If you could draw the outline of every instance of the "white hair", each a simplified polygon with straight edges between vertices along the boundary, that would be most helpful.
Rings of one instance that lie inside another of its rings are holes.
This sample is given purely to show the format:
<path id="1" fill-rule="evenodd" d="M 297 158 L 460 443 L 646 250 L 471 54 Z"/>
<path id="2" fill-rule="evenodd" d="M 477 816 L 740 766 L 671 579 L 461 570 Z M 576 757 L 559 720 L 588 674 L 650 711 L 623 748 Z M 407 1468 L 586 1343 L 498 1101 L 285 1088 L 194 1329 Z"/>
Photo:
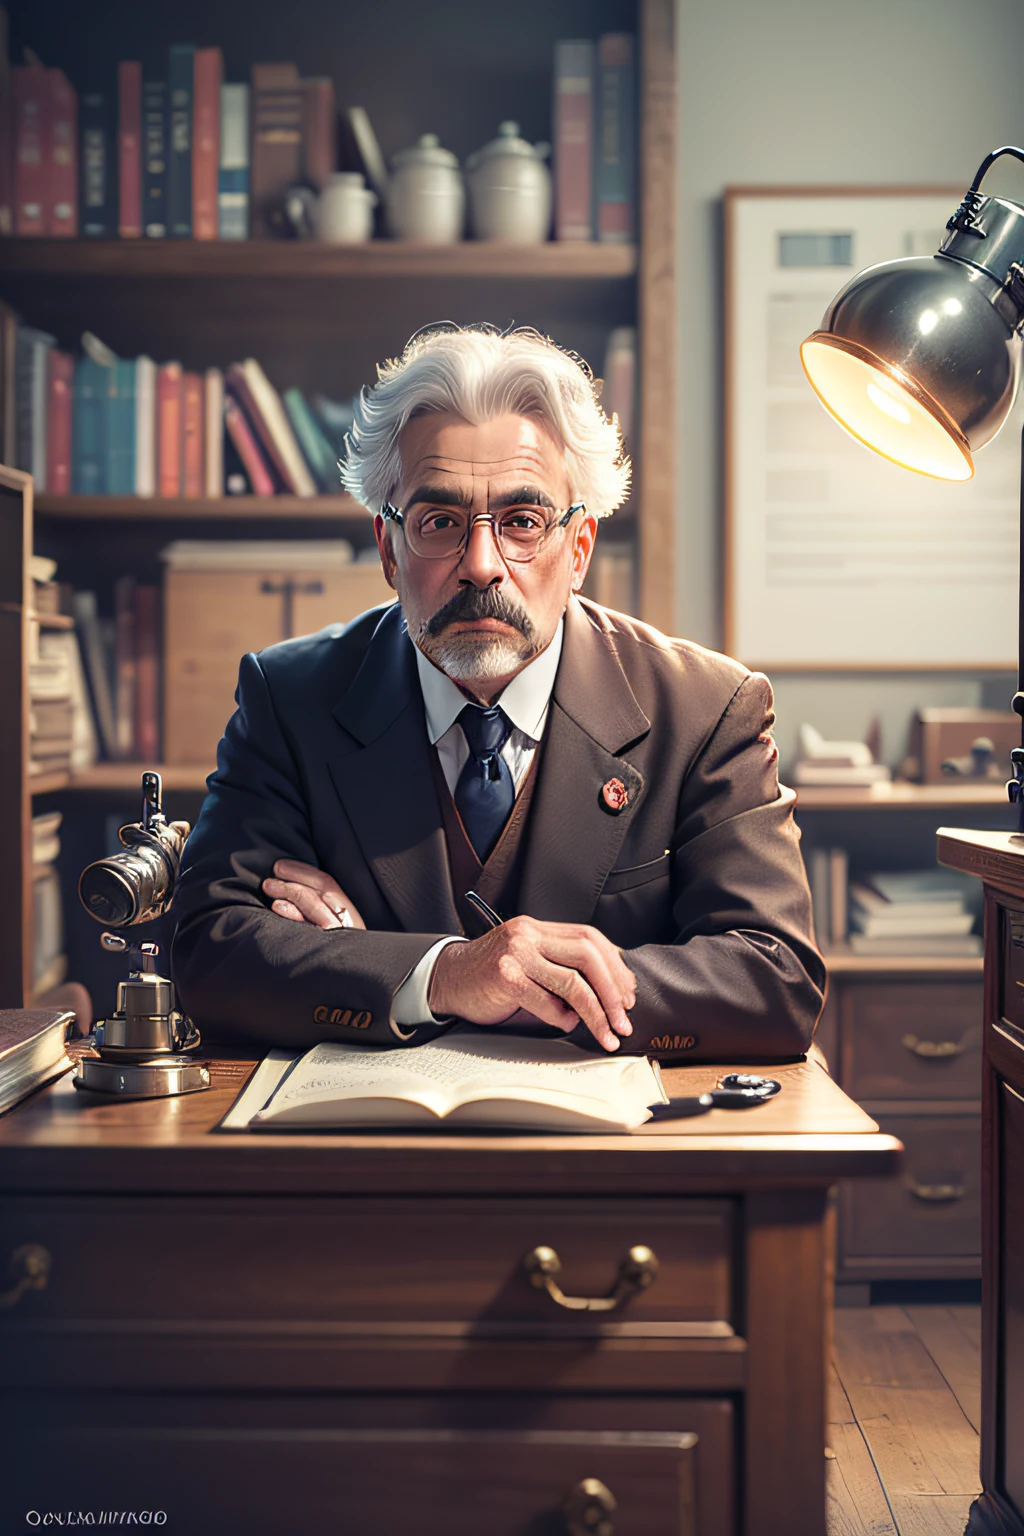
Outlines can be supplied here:
<path id="1" fill-rule="evenodd" d="M 412 417 L 428 412 L 451 412 L 476 426 L 505 413 L 527 417 L 543 423 L 563 447 L 572 500 L 584 502 L 591 515 L 607 516 L 628 498 L 631 470 L 616 419 L 605 416 L 599 401 L 600 386 L 584 362 L 535 330 L 525 328 L 503 333 L 492 327 L 447 327 L 420 331 L 408 343 L 401 357 L 380 364 L 377 384 L 360 392 L 341 470 L 344 487 L 372 512 L 379 512 L 400 480 L 399 436 Z"/>

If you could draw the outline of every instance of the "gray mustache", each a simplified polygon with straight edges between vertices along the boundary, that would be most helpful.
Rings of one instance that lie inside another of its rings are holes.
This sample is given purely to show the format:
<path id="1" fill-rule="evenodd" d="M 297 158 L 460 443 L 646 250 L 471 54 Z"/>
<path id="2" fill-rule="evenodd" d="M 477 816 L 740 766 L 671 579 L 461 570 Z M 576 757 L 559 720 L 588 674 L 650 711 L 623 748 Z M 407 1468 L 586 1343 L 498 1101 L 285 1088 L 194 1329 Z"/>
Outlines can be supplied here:
<path id="1" fill-rule="evenodd" d="M 504 623 L 516 629 L 529 641 L 533 638 L 534 626 L 523 609 L 514 604 L 497 589 L 492 587 L 481 589 L 468 585 L 461 588 L 424 626 L 423 634 L 429 638 L 437 638 L 453 622 L 492 619 Z"/>

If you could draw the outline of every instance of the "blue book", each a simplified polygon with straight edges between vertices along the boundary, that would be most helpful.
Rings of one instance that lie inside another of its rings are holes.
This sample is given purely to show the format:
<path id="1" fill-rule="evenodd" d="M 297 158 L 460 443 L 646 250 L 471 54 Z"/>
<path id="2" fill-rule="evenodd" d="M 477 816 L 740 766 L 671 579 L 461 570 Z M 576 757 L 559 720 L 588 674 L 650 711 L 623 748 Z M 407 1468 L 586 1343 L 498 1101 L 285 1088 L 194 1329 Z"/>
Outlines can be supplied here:
<path id="1" fill-rule="evenodd" d="M 634 39 L 629 33 L 610 33 L 599 38 L 597 52 L 598 66 L 595 151 L 596 228 L 598 241 L 609 243 L 628 243 L 636 238 L 636 149 L 637 127 Z"/>
<path id="2" fill-rule="evenodd" d="M 220 239 L 243 240 L 249 237 L 249 183 L 250 179 L 249 128 L 249 86 L 245 84 L 225 83 L 220 88 L 221 135 L 218 180 L 218 234 Z"/>
<path id="3" fill-rule="evenodd" d="M 79 128 L 79 230 L 83 237 L 106 239 L 116 238 L 118 231 L 118 195 L 116 149 L 116 127 L 112 99 L 104 93 L 84 93 L 80 99 Z"/>
<path id="4" fill-rule="evenodd" d="M 73 401 L 72 476 L 72 493 L 93 496 L 107 494 L 107 426 L 111 369 L 101 365 L 88 356 L 83 356 L 76 361 Z"/>
<path id="5" fill-rule="evenodd" d="M 113 369 L 107 370 L 110 376 L 108 391 L 109 411 L 107 425 L 107 473 L 106 493 L 112 496 L 135 495 L 136 421 L 136 365 L 134 361 L 118 359 Z"/>
<path id="6" fill-rule="evenodd" d="M 151 238 L 165 238 L 168 232 L 167 223 L 167 85 L 164 81 L 144 82 L 142 90 L 143 152 L 142 161 L 142 229 L 145 236 Z"/>
<path id="7" fill-rule="evenodd" d="M 167 218 L 169 233 L 172 238 L 190 238 L 192 234 L 192 144 L 194 45 L 171 45 L 169 57 L 169 137 L 167 183 Z"/>

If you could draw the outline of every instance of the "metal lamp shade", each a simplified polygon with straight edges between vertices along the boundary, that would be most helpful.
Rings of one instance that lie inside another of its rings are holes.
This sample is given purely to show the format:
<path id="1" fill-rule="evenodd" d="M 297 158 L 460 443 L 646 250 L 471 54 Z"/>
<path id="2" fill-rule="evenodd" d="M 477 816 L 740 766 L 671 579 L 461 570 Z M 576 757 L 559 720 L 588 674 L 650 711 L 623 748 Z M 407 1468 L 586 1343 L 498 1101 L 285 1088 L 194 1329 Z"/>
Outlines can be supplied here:
<path id="1" fill-rule="evenodd" d="M 1024 208 L 1003 199 L 976 196 L 972 205 L 965 199 L 937 256 L 894 261 L 863 270 L 834 298 L 819 328 L 800 347 L 805 375 L 828 411 L 856 439 L 885 457 L 914 471 L 948 480 L 968 480 L 974 474 L 973 453 L 994 438 L 1011 410 L 1020 377 L 1022 344 L 1019 328 L 1023 303 L 1015 275 L 1024 252 Z"/>

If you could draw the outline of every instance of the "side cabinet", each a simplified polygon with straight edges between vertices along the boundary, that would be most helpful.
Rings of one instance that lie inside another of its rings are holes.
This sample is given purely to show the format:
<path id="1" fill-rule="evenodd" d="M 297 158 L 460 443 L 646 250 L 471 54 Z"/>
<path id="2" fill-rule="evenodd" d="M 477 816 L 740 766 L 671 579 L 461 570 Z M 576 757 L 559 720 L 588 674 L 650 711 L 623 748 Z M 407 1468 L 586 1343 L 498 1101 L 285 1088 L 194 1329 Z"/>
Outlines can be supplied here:
<path id="1" fill-rule="evenodd" d="M 837 1272 L 840 1300 L 865 1301 L 864 1287 L 875 1279 L 976 1279 L 981 1273 L 981 1057 L 983 990 L 980 976 L 836 975 L 831 977 L 829 1001 L 819 1036 L 834 1075 L 846 1092 L 877 1120 L 882 1130 L 899 1137 L 906 1147 L 904 1170 L 897 1179 L 871 1184 L 848 1182 L 840 1185 Z"/>

